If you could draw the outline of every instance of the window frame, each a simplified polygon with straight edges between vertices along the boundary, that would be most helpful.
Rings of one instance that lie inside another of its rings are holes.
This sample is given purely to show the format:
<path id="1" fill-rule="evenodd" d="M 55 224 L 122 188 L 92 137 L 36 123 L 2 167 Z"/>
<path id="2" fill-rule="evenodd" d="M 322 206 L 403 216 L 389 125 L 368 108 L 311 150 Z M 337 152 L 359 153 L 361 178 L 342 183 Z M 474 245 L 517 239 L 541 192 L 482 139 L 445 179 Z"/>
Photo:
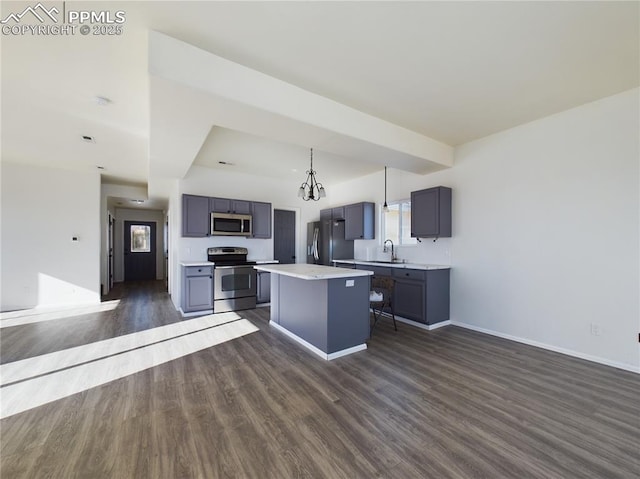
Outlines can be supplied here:
<path id="1" fill-rule="evenodd" d="M 398 241 L 396 245 L 405 247 L 410 246 L 416 246 L 418 243 L 417 239 L 411 236 L 405 237 L 402 236 L 403 226 L 403 211 L 402 204 L 409 204 L 409 211 L 411 215 L 411 202 L 410 198 L 393 201 L 387 201 L 388 208 L 390 207 L 398 205 L 398 222 L 397 226 L 398 232 Z M 381 233 L 380 244 L 382 245 L 387 238 L 387 221 L 389 217 L 388 213 L 385 213 L 382 205 L 380 209 L 381 213 Z M 409 227 L 409 235 L 410 235 L 410 225 Z"/>

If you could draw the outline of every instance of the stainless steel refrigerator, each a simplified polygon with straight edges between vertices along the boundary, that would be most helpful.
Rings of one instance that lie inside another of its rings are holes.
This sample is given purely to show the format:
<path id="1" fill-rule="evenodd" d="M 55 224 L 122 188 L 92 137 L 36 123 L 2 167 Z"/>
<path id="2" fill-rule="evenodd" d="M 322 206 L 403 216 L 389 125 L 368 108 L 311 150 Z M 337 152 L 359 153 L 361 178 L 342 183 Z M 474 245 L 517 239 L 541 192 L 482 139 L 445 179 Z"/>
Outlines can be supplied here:
<path id="1" fill-rule="evenodd" d="M 333 266 L 332 260 L 337 259 L 353 259 L 354 255 L 354 240 L 345 240 L 345 225 L 344 220 L 322 220 L 315 222 L 309 222 L 307 228 L 307 263 Z"/>

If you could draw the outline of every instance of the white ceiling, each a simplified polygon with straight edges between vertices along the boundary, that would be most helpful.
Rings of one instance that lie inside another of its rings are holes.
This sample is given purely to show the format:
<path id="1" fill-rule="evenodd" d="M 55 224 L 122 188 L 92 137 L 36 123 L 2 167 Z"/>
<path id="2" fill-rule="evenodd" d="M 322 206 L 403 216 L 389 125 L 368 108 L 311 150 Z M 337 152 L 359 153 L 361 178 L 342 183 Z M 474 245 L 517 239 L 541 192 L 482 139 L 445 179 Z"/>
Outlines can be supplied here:
<path id="1" fill-rule="evenodd" d="M 227 59 L 449 145 L 457 145 L 640 85 L 639 2 L 395 2 L 66 2 L 66 8 L 127 12 L 123 35 L 107 37 L 80 36 L 52 37 L 2 35 L 2 159 L 75 169 L 106 168 L 101 172 L 109 181 L 143 185 L 149 180 L 150 122 L 155 111 L 148 70 L 148 31 L 156 30 Z M 202 125 L 202 148 L 189 154 L 200 165 L 219 168 L 218 161 L 228 161 L 259 174 L 281 175 L 308 168 L 308 148 L 277 138 L 262 138 L 214 125 Z M 348 162 L 320 150 L 314 156 L 318 167 L 325 161 L 324 183 L 337 182 L 382 168 L 381 164 L 351 157 Z M 1 2 L 2 18 L 37 2 Z M 112 99 L 110 106 L 99 106 L 91 100 L 96 94 Z M 94 145 L 81 142 L 83 133 L 96 137 Z M 60 2 L 44 2 L 62 9 Z"/>
<path id="2" fill-rule="evenodd" d="M 229 129 L 213 127 L 194 163 L 199 166 L 252 174 L 260 176 L 294 179 L 302 183 L 305 178 L 305 172 L 310 168 L 310 149 L 286 143 L 278 142 Z M 345 177 L 354 177 L 359 175 L 372 173 L 380 169 L 378 164 L 340 156 L 315 149 L 313 157 L 313 168 L 318 171 L 318 180 L 325 184 L 329 184 L 341 181 Z"/>

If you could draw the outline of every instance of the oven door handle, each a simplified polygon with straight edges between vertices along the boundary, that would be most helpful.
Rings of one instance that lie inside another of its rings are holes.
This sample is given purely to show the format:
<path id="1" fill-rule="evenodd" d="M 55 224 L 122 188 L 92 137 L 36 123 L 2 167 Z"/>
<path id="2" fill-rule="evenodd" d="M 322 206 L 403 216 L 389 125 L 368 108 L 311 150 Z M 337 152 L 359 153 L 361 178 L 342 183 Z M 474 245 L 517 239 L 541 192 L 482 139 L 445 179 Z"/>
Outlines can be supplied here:
<path id="1" fill-rule="evenodd" d="M 253 266 L 249 265 L 228 265 L 226 266 L 216 266 L 215 265 L 214 270 L 228 269 L 254 269 Z"/>

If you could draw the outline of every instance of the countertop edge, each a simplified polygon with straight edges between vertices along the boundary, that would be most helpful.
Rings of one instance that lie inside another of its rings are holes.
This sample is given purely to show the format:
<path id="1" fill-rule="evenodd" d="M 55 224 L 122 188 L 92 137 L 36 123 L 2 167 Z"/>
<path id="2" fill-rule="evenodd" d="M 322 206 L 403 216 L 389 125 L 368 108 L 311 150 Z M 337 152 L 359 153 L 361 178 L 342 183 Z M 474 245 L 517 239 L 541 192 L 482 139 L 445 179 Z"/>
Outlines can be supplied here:
<path id="1" fill-rule="evenodd" d="M 343 271 L 332 273 L 316 274 L 316 275 L 292 272 L 290 271 L 285 271 L 273 268 L 268 266 L 254 265 L 254 268 L 260 271 L 264 271 L 272 273 L 296 278 L 304 280 L 315 280 L 336 279 L 369 276 L 373 274 L 372 272 L 364 270 L 353 270 L 343 269 Z"/>
<path id="2" fill-rule="evenodd" d="M 451 269 L 451 266 L 447 265 L 424 264 L 414 263 L 387 263 L 371 261 L 350 259 L 348 260 L 331 260 L 335 263 L 350 264 L 358 264 L 368 266 L 397 268 L 404 269 L 429 270 Z"/>
<path id="3" fill-rule="evenodd" d="M 212 263 L 208 261 L 195 261 L 191 262 L 186 261 L 178 263 L 182 266 L 188 267 L 199 266 L 213 266 L 213 263 Z"/>
<path id="4" fill-rule="evenodd" d="M 180 265 L 188 267 L 191 266 L 214 266 L 214 263 L 206 260 L 201 261 L 183 261 L 179 262 Z M 256 264 L 279 264 L 279 260 L 248 260 L 251 261 L 255 261 Z"/>

